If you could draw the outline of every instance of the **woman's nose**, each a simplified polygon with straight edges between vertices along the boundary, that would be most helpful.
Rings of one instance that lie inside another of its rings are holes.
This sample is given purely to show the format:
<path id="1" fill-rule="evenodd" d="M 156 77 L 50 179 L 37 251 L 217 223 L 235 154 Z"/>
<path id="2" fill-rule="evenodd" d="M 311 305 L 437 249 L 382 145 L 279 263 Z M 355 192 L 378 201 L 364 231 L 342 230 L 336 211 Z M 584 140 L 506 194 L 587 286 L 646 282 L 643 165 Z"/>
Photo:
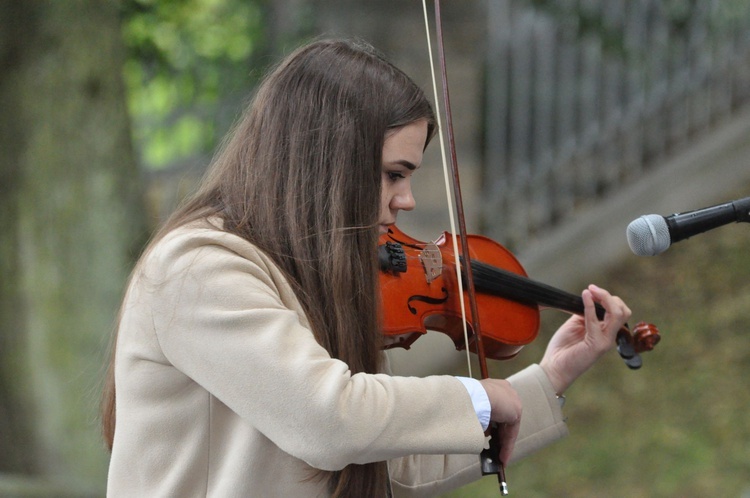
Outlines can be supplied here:
<path id="1" fill-rule="evenodd" d="M 407 188 L 403 191 L 398 193 L 393 197 L 391 205 L 392 208 L 406 211 L 410 211 L 414 209 L 416 205 L 416 202 L 414 198 L 412 193 L 411 188 Z"/>

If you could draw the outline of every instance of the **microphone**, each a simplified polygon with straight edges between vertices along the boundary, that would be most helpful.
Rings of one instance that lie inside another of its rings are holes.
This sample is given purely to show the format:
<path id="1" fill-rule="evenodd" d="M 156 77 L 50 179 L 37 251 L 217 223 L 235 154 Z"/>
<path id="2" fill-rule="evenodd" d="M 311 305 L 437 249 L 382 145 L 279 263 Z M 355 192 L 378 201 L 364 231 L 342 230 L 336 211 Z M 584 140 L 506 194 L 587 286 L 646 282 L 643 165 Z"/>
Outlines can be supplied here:
<path id="1" fill-rule="evenodd" d="M 645 215 L 631 222 L 627 229 L 627 237 L 628 243 L 633 253 L 640 256 L 652 256 L 662 253 L 674 243 L 715 228 L 734 222 L 750 222 L 750 197 L 730 202 L 683 213 L 678 213 L 665 217 L 655 214 Z"/>

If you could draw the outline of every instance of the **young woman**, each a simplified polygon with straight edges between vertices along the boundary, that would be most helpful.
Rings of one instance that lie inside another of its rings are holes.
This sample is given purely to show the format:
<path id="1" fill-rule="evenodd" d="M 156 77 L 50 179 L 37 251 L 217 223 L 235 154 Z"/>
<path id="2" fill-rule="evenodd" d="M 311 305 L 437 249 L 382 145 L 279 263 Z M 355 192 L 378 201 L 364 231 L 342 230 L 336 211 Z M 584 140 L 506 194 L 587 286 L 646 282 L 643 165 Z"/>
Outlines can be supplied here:
<path id="1" fill-rule="evenodd" d="M 436 495 L 481 477 L 478 455 L 485 444 L 484 431 L 491 420 L 501 424 L 502 461 L 517 459 L 567 434 L 557 397 L 615 343 L 614 336 L 631 312 L 620 299 L 592 285 L 582 292 L 586 316 L 570 318 L 555 334 L 540 365 L 533 365 L 508 379 L 477 380 L 443 376 L 420 378 L 391 376 L 384 362 L 379 317 L 379 294 L 376 251 L 379 234 L 396 221 L 398 212 L 415 208 L 410 182 L 422 163 L 422 153 L 436 130 L 433 112 L 421 90 L 406 76 L 367 47 L 344 41 L 320 41 L 298 49 L 265 79 L 254 100 L 215 159 L 199 191 L 158 232 L 136 266 L 123 303 L 103 407 L 104 435 L 112 450 L 108 486 L 110 496 L 339 496 Z M 596 320 L 594 301 L 607 309 L 605 321 Z"/>

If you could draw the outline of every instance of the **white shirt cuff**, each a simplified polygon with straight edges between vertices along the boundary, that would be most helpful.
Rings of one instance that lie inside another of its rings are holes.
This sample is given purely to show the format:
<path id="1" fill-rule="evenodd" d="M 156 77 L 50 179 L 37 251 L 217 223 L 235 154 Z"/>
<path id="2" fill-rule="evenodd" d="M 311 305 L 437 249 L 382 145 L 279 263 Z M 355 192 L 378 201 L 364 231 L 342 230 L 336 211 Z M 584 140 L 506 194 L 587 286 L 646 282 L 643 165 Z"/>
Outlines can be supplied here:
<path id="1" fill-rule="evenodd" d="M 456 376 L 457 379 L 462 382 L 462 383 L 470 395 L 473 406 L 483 430 L 486 431 L 490 423 L 491 407 L 488 395 L 479 381 L 473 378 Z"/>

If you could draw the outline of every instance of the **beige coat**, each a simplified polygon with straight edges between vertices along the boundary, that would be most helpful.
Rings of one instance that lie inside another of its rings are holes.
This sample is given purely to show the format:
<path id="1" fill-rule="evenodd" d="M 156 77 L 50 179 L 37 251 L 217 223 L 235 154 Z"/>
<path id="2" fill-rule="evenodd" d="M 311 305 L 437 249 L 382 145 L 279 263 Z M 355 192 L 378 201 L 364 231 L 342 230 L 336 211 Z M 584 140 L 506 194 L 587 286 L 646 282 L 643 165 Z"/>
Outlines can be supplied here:
<path id="1" fill-rule="evenodd" d="M 270 259 L 246 241 L 204 223 L 174 231 L 157 244 L 132 281 L 125 300 L 115 359 L 117 423 L 108 479 L 108 496 L 314 497 L 327 495 L 325 485 L 313 478 L 316 469 L 337 470 L 349 464 L 388 460 L 395 495 L 432 496 L 480 478 L 478 455 L 486 441 L 464 386 L 452 376 L 400 377 L 383 374 L 351 374 L 345 363 L 334 359 L 314 339 L 303 312 L 288 283 Z M 548 379 L 535 364 L 510 379 L 524 402 L 523 422 L 514 460 L 568 433 Z"/>

